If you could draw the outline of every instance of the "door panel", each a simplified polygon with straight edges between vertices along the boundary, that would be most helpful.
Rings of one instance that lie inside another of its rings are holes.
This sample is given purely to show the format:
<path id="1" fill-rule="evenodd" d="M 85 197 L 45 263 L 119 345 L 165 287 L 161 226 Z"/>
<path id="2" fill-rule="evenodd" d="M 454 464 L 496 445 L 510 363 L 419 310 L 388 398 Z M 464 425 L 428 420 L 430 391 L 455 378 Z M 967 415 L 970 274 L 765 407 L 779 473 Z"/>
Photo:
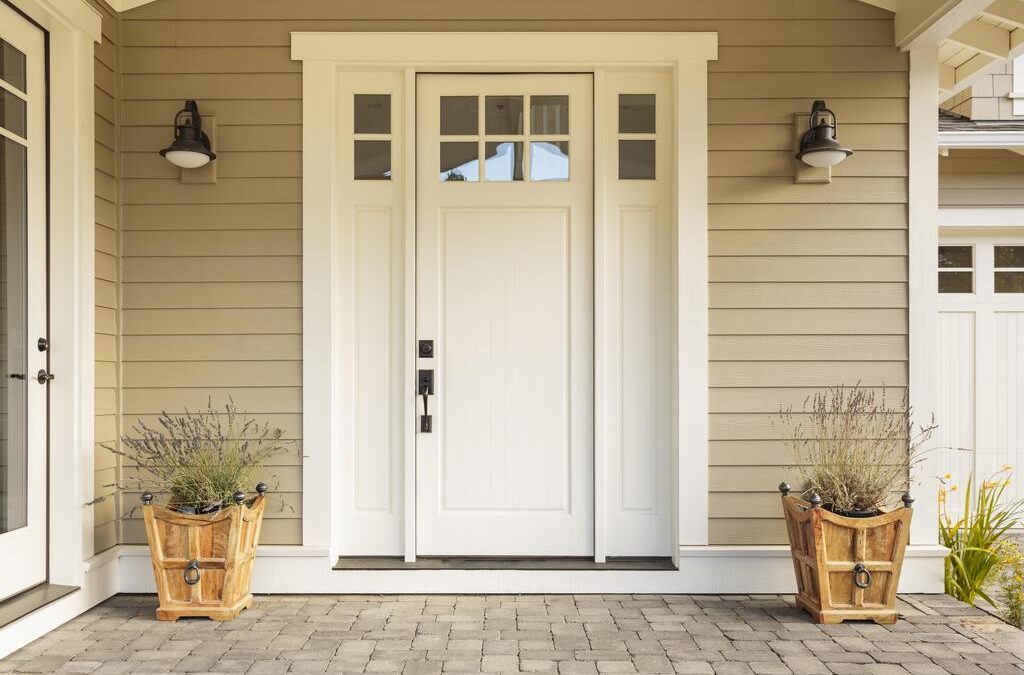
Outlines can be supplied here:
<path id="1" fill-rule="evenodd" d="M 417 338 L 435 340 L 434 357 L 419 359 L 419 368 L 435 370 L 435 395 L 428 397 L 433 428 L 417 435 L 417 553 L 421 555 L 584 556 L 593 554 L 593 335 L 592 80 L 587 75 L 421 75 L 417 84 Z"/>
<path id="2" fill-rule="evenodd" d="M 46 473 L 46 386 L 33 381 L 35 371 L 46 368 L 45 354 L 36 347 L 36 339 L 46 335 L 46 207 L 44 38 L 42 31 L 0 2 L 0 196 L 0 353 L 2 360 L 0 378 L 0 560 L 4 561 L 0 584 L 0 600 L 46 580 Z"/>

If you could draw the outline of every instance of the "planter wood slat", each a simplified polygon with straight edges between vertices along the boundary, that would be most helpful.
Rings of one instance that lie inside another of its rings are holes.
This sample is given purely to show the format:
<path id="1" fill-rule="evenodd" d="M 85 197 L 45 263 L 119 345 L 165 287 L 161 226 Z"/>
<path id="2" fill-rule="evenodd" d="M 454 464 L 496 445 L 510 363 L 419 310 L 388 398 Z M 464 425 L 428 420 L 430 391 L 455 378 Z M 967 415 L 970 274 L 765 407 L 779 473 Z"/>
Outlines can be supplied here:
<path id="1" fill-rule="evenodd" d="M 795 497 L 783 495 L 782 500 L 798 588 L 796 604 L 812 615 L 818 623 L 839 623 L 847 619 L 870 620 L 883 624 L 894 623 L 898 617 L 894 606 L 909 532 L 912 508 L 900 508 L 888 513 L 865 518 L 844 517 Z"/>
<path id="2" fill-rule="evenodd" d="M 253 602 L 249 591 L 253 565 L 266 499 L 261 494 L 247 503 L 227 507 L 215 513 L 198 515 L 184 514 L 159 505 L 146 504 L 142 507 L 160 604 L 156 613 L 158 620 L 175 620 L 181 617 L 205 617 L 220 621 L 233 619 Z"/>

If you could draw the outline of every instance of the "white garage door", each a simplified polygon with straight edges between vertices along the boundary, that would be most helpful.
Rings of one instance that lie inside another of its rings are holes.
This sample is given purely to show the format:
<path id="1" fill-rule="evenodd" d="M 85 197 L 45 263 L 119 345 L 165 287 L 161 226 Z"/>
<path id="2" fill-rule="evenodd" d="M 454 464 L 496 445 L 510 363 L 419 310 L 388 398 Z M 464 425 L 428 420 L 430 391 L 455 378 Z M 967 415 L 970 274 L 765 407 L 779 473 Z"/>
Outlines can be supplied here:
<path id="1" fill-rule="evenodd" d="M 950 473 L 949 484 L 959 488 L 948 493 L 952 513 L 959 511 L 963 490 L 972 471 L 979 477 L 986 477 L 1010 465 L 1014 470 L 1009 496 L 1024 496 L 1024 369 L 1024 237 L 944 237 L 939 249 L 939 295 L 940 391 L 938 441 L 944 473 Z"/>

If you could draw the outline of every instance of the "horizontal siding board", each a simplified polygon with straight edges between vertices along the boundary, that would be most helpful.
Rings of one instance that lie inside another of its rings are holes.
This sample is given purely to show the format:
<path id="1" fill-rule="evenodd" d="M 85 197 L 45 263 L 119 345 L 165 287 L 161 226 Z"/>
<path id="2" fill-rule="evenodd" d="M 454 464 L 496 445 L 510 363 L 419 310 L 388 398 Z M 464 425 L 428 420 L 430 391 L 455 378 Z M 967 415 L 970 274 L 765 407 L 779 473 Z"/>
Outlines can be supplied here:
<path id="1" fill-rule="evenodd" d="M 123 285 L 122 306 L 126 309 L 196 308 L 301 308 L 301 284 L 288 282 L 200 283 L 125 283 Z"/>
<path id="2" fill-rule="evenodd" d="M 852 385 L 859 382 L 866 385 L 906 386 L 906 365 L 903 361 L 885 362 L 798 361 L 747 362 L 718 361 L 710 364 L 709 387 L 746 387 L 769 386 L 802 387 L 827 387 L 841 384 Z"/>
<path id="3" fill-rule="evenodd" d="M 217 282 L 262 281 L 302 281 L 301 260 L 300 256 L 279 255 L 275 256 L 192 257 L 186 256 L 164 257 L 128 257 L 123 260 L 124 275 L 136 282 Z"/>
<path id="4" fill-rule="evenodd" d="M 216 145 L 213 149 L 217 152 L 301 152 L 301 126 L 288 124 L 232 125 L 222 124 L 218 121 Z M 168 144 L 167 127 L 158 125 L 122 127 L 120 136 L 124 148 L 129 152 L 157 152 Z M 198 187 L 194 184 L 190 187 Z"/>
<path id="5" fill-rule="evenodd" d="M 294 361 L 205 361 L 201 362 L 127 362 L 123 364 L 123 388 L 198 387 L 240 387 L 263 386 L 271 387 L 292 386 L 301 386 L 301 363 Z"/>
<path id="6" fill-rule="evenodd" d="M 709 232 L 709 255 L 717 256 L 816 255 L 895 255 L 902 256 L 907 254 L 907 243 L 906 232 L 902 230 L 875 231 L 841 230 L 817 231 L 766 230 L 758 231 L 721 230 Z"/>
<path id="7" fill-rule="evenodd" d="M 844 97 L 872 97 L 905 98 L 908 90 L 907 73 L 815 73 L 793 72 L 789 73 L 718 73 L 709 78 L 709 97 L 713 99 L 752 98 L 805 97 L 809 100 L 816 98 L 834 99 Z"/>
<path id="8" fill-rule="evenodd" d="M 295 256 L 301 254 L 301 232 L 297 230 L 209 230 L 190 231 L 184 237 L 181 232 L 161 231 L 128 231 L 123 234 L 123 254 L 126 259 L 137 256 L 156 257 L 257 256 L 269 254 L 284 256 Z"/>
<path id="9" fill-rule="evenodd" d="M 229 399 L 233 400 L 238 409 L 252 415 L 283 413 L 301 414 L 301 401 L 302 393 L 300 387 L 287 387 L 179 388 L 169 389 L 159 387 L 150 389 L 134 388 L 124 391 L 123 413 L 127 415 L 157 415 L 164 411 L 174 415 L 188 410 L 204 409 L 209 401 L 217 405 Z"/>
<path id="10" fill-rule="evenodd" d="M 827 209 L 818 204 L 787 204 L 709 204 L 709 226 L 711 230 L 831 230 L 906 229 L 906 204 L 830 204 Z"/>
<path id="11" fill-rule="evenodd" d="M 709 520 L 709 545 L 731 545 L 735 546 L 754 545 L 774 545 L 787 543 L 787 539 L 784 522 L 781 517 L 781 506 L 780 515 L 777 519 L 742 519 L 714 518 Z"/>
<path id="12" fill-rule="evenodd" d="M 718 59 L 708 63 L 710 73 L 735 72 L 749 73 L 758 72 L 832 72 L 836 73 L 855 72 L 909 72 L 909 60 L 906 53 L 888 46 L 773 46 L 760 45 L 742 47 L 726 46 L 719 49 Z"/>
<path id="13" fill-rule="evenodd" d="M 213 229 L 220 230 L 299 229 L 301 225 L 301 204 L 224 204 L 202 205 L 185 203 L 169 205 L 125 205 L 123 212 L 123 228 L 126 233 L 136 231 Z"/>
<path id="14" fill-rule="evenodd" d="M 714 256 L 709 259 L 709 277 L 712 282 L 904 282 L 907 278 L 907 259 L 902 256 L 861 256 Z"/>
<path id="15" fill-rule="evenodd" d="M 773 382 L 765 382 L 762 386 L 750 387 L 713 387 L 709 389 L 709 407 L 715 413 L 760 413 L 773 415 L 786 408 L 791 408 L 796 411 L 803 410 L 809 403 L 814 395 L 821 392 L 820 387 L 787 387 L 773 386 Z M 870 387 L 862 385 L 879 396 L 884 396 L 891 402 L 901 402 L 905 390 L 897 386 L 878 386 Z M 823 339 L 834 340 L 836 336 Z M 850 387 L 856 383 L 845 383 Z M 843 384 L 834 381 L 833 385 Z M 905 352 L 900 358 L 905 359 Z"/>
<path id="16" fill-rule="evenodd" d="M 829 184 L 794 184 L 793 177 L 713 177 L 709 178 L 709 200 L 713 203 L 813 203 L 817 204 L 832 203 L 907 203 L 907 181 L 902 178 L 880 177 L 834 177 Z"/>
<path id="17" fill-rule="evenodd" d="M 301 334 L 301 310 L 297 308 L 285 309 L 244 309 L 232 308 L 210 309 L 185 309 L 135 310 L 126 308 L 123 312 L 123 335 L 174 335 L 263 333 L 282 334 Z"/>
<path id="18" fill-rule="evenodd" d="M 713 309 L 709 311 L 710 335 L 878 335 L 902 335 L 907 333 L 907 320 L 906 311 L 902 309 L 817 309 Z"/>
<path id="19" fill-rule="evenodd" d="M 710 360 L 715 361 L 810 361 L 831 359 L 845 361 L 898 361 L 906 358 L 908 352 L 907 337 L 900 335 L 810 336 L 734 336 L 713 336 L 709 338 Z"/>
<path id="20" fill-rule="evenodd" d="M 123 338 L 122 357 L 126 362 L 149 361 L 267 360 L 301 360 L 302 354 L 301 335 L 257 335 L 127 336 Z"/>
<path id="21" fill-rule="evenodd" d="M 904 283 L 810 283 L 754 283 L 730 282 L 726 283 L 711 283 L 709 287 L 709 305 L 713 308 L 897 308 L 907 306 L 907 289 Z"/>

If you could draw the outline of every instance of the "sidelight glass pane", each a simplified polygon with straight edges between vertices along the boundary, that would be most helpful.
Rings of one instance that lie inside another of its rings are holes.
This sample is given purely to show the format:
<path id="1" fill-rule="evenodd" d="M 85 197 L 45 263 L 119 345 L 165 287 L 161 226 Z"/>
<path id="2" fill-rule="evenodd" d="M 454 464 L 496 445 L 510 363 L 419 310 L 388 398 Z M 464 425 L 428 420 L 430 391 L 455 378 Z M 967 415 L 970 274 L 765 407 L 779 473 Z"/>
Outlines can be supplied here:
<path id="1" fill-rule="evenodd" d="M 354 144 L 354 179 L 359 180 L 391 180 L 391 141 L 378 141 L 356 140 Z"/>
<path id="2" fill-rule="evenodd" d="M 536 135 L 560 135 L 569 133 L 569 97 L 565 95 L 535 95 L 530 98 L 531 116 L 530 133 Z"/>
<path id="3" fill-rule="evenodd" d="M 530 143 L 531 162 L 530 181 L 567 181 L 569 177 L 569 141 L 545 142 L 534 141 Z"/>
<path id="4" fill-rule="evenodd" d="M 973 247 L 969 246 L 939 246 L 938 251 L 938 266 L 941 268 L 973 268 Z"/>
<path id="5" fill-rule="evenodd" d="M 389 134 L 391 130 L 391 97 L 387 94 L 354 94 L 354 132 L 358 134 Z"/>
<path id="6" fill-rule="evenodd" d="M 5 90 L 0 90 L 0 126 L 22 137 L 26 137 L 26 104 L 24 100 Z"/>
<path id="7" fill-rule="evenodd" d="M 656 133 L 656 121 L 655 110 L 656 96 L 652 94 L 619 94 L 619 133 Z"/>
<path id="8" fill-rule="evenodd" d="M 619 140 L 619 178 L 629 180 L 653 180 L 655 176 L 655 164 L 656 142 L 652 140 Z"/>
<path id="9" fill-rule="evenodd" d="M 0 138 L 0 282 L 3 286 L 0 297 L 0 357 L 3 361 L 0 383 L 0 533 L 22 528 L 27 524 L 27 510 L 26 379 L 12 379 L 8 376 L 13 373 L 24 375 L 26 371 L 25 337 L 26 315 L 25 279 L 27 216 L 27 153 L 25 147 L 6 138 Z"/>
<path id="10" fill-rule="evenodd" d="M 440 101 L 440 134 L 445 135 L 476 135 L 478 131 L 478 96 L 441 96 Z"/>
<path id="11" fill-rule="evenodd" d="M 485 96 L 485 124 L 486 134 L 490 135 L 511 134 L 523 134 L 523 121 L 524 105 L 523 96 Z"/>
<path id="12" fill-rule="evenodd" d="M 485 177 L 487 182 L 497 182 L 520 181 L 524 180 L 524 157 L 523 152 L 524 144 L 518 141 L 514 142 L 508 141 L 504 142 L 486 142 L 485 155 L 486 168 Z"/>
<path id="13" fill-rule="evenodd" d="M 472 182 L 479 181 L 479 169 L 478 146 L 477 142 L 441 142 L 440 147 L 440 181 L 445 182 Z"/>
<path id="14" fill-rule="evenodd" d="M 994 246 L 994 266 L 997 268 L 1024 268 L 1024 246 Z"/>
<path id="15" fill-rule="evenodd" d="M 26 61 L 25 54 L 15 48 L 11 45 L 0 39 L 0 78 L 23 92 L 27 92 L 26 85 Z"/>

